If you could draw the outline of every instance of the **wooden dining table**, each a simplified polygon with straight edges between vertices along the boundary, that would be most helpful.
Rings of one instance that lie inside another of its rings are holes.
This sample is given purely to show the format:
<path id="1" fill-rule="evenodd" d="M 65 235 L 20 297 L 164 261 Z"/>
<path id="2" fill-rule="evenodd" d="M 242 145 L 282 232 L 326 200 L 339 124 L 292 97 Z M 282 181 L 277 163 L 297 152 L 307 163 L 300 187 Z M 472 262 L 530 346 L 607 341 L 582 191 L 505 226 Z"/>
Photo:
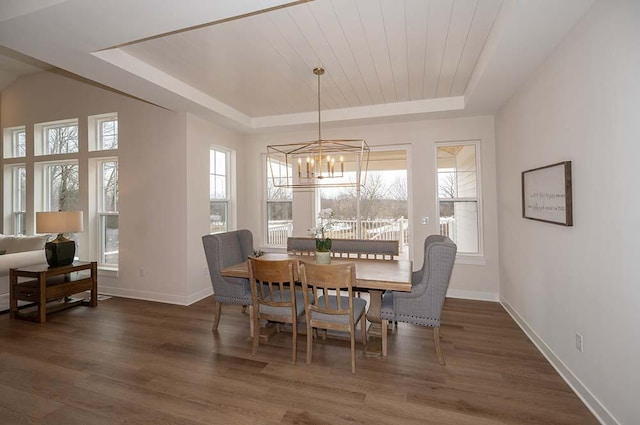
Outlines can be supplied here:
<path id="1" fill-rule="evenodd" d="M 365 352 L 366 356 L 382 357 L 381 328 L 381 313 L 382 293 L 386 290 L 411 292 L 412 261 L 406 260 L 392 260 L 349 258 L 332 258 L 332 263 L 354 263 L 356 270 L 356 289 L 366 290 L 369 294 L 370 299 L 366 317 L 371 324 L 368 330 L 368 340 Z M 221 269 L 221 275 L 227 277 L 249 278 L 247 261 Z M 262 260 L 275 260 L 294 259 L 304 262 L 314 262 L 314 256 L 271 253 L 267 253 L 258 258 Z M 293 270 L 296 275 L 297 270 Z"/>

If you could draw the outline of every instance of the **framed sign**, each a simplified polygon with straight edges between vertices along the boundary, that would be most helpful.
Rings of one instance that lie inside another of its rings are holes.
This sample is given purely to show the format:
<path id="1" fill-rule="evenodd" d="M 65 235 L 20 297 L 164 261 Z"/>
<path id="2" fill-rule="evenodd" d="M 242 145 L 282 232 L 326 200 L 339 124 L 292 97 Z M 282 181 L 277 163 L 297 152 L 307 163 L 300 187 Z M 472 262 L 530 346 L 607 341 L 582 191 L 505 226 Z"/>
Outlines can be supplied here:
<path id="1" fill-rule="evenodd" d="M 572 191 L 571 160 L 562 162 L 522 172 L 522 210 L 523 218 L 567 226 L 572 226 Z"/>

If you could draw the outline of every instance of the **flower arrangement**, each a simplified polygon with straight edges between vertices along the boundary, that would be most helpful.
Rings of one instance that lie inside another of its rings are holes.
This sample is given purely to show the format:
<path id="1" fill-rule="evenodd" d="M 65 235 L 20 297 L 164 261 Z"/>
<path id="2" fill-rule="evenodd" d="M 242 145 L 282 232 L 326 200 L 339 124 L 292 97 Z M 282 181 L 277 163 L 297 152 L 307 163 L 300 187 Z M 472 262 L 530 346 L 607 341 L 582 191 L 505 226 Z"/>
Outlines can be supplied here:
<path id="1" fill-rule="evenodd" d="M 334 213 L 331 208 L 321 209 L 317 216 L 318 218 L 318 226 L 309 229 L 309 231 L 316 239 L 316 250 L 320 252 L 326 252 L 330 251 L 332 244 L 331 238 L 325 236 L 325 232 L 332 229 L 332 221 Z"/>

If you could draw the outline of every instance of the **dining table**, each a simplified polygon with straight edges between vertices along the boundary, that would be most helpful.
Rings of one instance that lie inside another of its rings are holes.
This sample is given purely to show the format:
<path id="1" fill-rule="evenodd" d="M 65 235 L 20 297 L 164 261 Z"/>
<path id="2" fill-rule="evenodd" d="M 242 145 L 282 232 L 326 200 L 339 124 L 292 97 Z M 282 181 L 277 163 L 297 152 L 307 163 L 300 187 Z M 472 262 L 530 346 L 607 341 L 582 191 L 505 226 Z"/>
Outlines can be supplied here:
<path id="1" fill-rule="evenodd" d="M 382 357 L 381 326 L 381 317 L 382 293 L 387 290 L 407 292 L 411 291 L 412 264 L 411 260 L 349 258 L 341 257 L 333 257 L 331 263 L 354 263 L 356 272 L 356 284 L 354 289 L 369 292 L 369 304 L 366 317 L 370 324 L 367 333 L 368 339 L 364 354 L 371 357 Z M 249 278 L 248 261 L 221 268 L 220 274 L 226 277 Z M 298 255 L 279 253 L 266 253 L 259 257 L 262 260 L 278 260 L 293 259 L 303 262 L 315 262 L 315 257 L 311 255 Z M 294 270 L 294 277 L 297 281 L 297 270 Z"/>

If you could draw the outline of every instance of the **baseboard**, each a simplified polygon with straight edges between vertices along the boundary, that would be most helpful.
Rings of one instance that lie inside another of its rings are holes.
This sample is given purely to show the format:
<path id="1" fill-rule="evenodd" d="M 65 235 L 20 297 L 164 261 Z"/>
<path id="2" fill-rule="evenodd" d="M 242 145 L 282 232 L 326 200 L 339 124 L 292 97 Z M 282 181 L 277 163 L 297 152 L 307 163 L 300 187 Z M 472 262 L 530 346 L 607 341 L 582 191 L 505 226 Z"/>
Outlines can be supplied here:
<path id="1" fill-rule="evenodd" d="M 502 296 L 499 301 L 504 308 L 538 349 L 586 406 L 603 425 L 621 425 L 608 410 L 566 365 L 551 349 L 544 341 Z"/>
<path id="2" fill-rule="evenodd" d="M 180 305 L 189 305 L 187 297 L 168 294 L 146 291 L 140 291 L 99 285 L 99 293 L 102 294 L 126 298 L 137 299 L 147 301 L 159 302 Z"/>
<path id="3" fill-rule="evenodd" d="M 10 298 L 10 294 L 6 293 L 8 294 L 0 294 L 0 313 L 8 312 L 9 310 Z"/>
<path id="4" fill-rule="evenodd" d="M 211 285 L 209 288 L 204 289 L 188 296 L 187 299 L 188 304 L 186 305 L 190 305 L 210 296 L 214 293 L 213 292 Z"/>
<path id="5" fill-rule="evenodd" d="M 460 290 L 448 288 L 450 289 L 447 292 L 446 296 L 452 298 L 469 299 L 473 300 L 488 301 L 498 302 L 499 298 L 497 293 L 478 291 Z"/>

